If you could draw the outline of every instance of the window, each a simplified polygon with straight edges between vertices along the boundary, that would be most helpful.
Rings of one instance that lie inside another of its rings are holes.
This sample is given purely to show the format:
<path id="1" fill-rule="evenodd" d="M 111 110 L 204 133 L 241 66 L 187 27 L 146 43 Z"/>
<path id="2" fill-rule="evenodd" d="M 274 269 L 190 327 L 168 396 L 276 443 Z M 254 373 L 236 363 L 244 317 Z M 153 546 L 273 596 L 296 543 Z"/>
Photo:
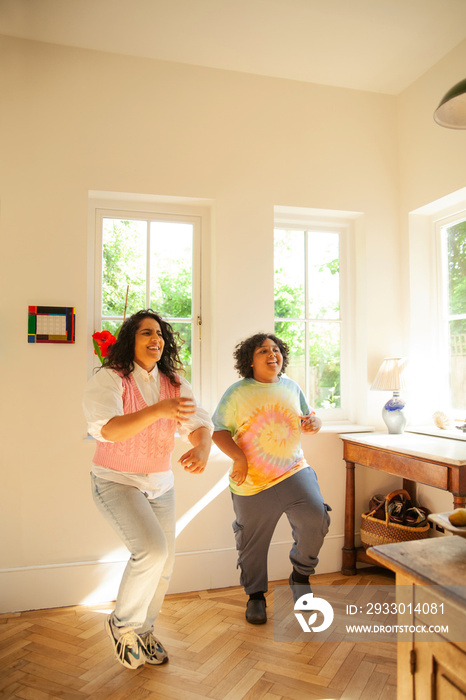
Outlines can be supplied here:
<path id="1" fill-rule="evenodd" d="M 409 213 L 409 272 L 410 336 L 409 358 L 410 392 L 410 424 L 431 426 L 433 412 L 440 410 L 463 422 L 466 408 L 466 397 L 464 337 L 466 326 L 466 188 L 462 188 Z M 466 435 L 455 428 L 453 432 L 456 436 L 466 439 Z"/>
<path id="2" fill-rule="evenodd" d="M 95 274 L 94 309 L 94 323 L 92 331 L 106 329 L 114 332 L 123 322 L 125 311 L 127 316 L 143 308 L 152 308 L 163 316 L 179 334 L 182 340 L 181 357 L 185 370 L 184 375 L 193 386 L 195 393 L 201 395 L 201 239 L 202 223 L 206 217 L 205 210 L 200 210 L 199 214 L 163 213 L 159 211 L 141 211 L 131 208 L 106 208 L 95 205 L 95 249 L 93 259 Z M 177 210 L 173 205 L 167 210 Z"/>
<path id="3" fill-rule="evenodd" d="M 459 412 L 463 415 L 466 410 L 466 217 L 456 221 L 454 217 L 446 222 L 438 222 L 437 227 L 437 235 L 440 245 L 440 307 L 442 346 L 444 351 L 444 361 L 448 368 L 449 404 L 452 409 Z"/>
<path id="4" fill-rule="evenodd" d="M 299 384 L 312 406 L 328 413 L 327 418 L 335 419 L 349 418 L 348 401 L 348 369 L 351 348 L 348 319 L 350 303 L 350 293 L 342 294 L 342 290 L 348 290 L 347 268 L 348 242 L 352 223 L 340 220 L 308 221 L 304 224 L 295 222 L 284 224 L 277 218 L 274 233 L 274 253 L 275 333 L 290 346 L 290 360 L 286 373 Z"/>

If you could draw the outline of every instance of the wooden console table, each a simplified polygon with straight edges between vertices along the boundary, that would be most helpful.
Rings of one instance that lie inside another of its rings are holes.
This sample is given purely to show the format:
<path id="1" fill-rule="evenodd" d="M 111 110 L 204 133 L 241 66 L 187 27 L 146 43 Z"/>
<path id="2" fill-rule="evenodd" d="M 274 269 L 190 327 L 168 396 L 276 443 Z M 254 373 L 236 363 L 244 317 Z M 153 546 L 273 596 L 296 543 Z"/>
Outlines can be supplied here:
<path id="1" fill-rule="evenodd" d="M 345 532 L 341 572 L 346 575 L 355 575 L 357 561 L 375 563 L 365 552 L 363 548 L 356 549 L 354 542 L 355 516 L 355 466 L 358 464 L 403 478 L 403 486 L 413 497 L 415 482 L 435 487 L 453 493 L 453 508 L 466 507 L 466 441 L 406 433 L 399 435 L 385 433 L 341 434 L 344 445 L 344 458 L 346 465 Z"/>

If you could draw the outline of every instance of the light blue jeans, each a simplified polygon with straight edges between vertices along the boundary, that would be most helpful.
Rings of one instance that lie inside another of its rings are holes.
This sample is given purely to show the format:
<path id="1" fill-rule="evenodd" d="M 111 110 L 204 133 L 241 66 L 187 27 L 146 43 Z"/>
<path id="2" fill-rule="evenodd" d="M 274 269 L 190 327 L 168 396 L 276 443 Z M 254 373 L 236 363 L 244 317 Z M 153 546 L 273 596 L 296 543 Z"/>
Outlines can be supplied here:
<path id="1" fill-rule="evenodd" d="M 115 530 L 131 553 L 120 584 L 114 614 L 114 621 L 117 626 L 132 627 L 139 635 L 151 630 L 160 610 L 168 587 L 174 564 L 175 552 L 175 530 L 176 524 L 174 487 L 154 500 L 148 499 L 139 489 L 99 478 L 91 474 L 93 498 L 99 510 Z"/>

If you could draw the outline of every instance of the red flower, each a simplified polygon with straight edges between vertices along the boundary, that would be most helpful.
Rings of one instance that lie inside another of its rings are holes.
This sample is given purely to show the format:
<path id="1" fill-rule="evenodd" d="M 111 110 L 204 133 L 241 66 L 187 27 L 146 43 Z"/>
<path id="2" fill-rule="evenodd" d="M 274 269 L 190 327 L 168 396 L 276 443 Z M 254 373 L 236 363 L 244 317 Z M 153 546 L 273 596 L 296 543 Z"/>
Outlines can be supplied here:
<path id="1" fill-rule="evenodd" d="M 95 332 L 92 336 L 94 343 L 94 351 L 101 361 L 105 357 L 107 356 L 109 347 L 115 343 L 117 339 L 107 330 L 99 332 Z"/>

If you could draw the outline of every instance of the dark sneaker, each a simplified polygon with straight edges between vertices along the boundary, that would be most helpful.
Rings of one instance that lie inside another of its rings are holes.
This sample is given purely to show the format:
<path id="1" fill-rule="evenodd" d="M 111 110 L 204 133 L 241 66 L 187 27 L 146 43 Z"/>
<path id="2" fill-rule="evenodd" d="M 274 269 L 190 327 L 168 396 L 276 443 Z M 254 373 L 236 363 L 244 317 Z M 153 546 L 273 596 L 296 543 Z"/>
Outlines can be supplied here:
<path id="1" fill-rule="evenodd" d="M 397 501 L 393 500 L 388 506 L 389 520 L 395 523 L 400 524 L 404 524 L 407 506 L 406 502 Z"/>
<path id="2" fill-rule="evenodd" d="M 149 633 L 142 634 L 140 638 L 142 643 L 145 657 L 148 664 L 157 665 L 168 663 L 168 655 L 160 641 L 156 639 L 152 632 L 147 632 Z"/>
<path id="3" fill-rule="evenodd" d="M 405 519 L 405 524 L 409 526 L 418 527 L 424 526 L 427 522 L 427 513 L 425 508 L 419 507 L 411 507 L 406 510 Z"/>
<path id="4" fill-rule="evenodd" d="M 262 624 L 266 623 L 267 619 L 266 610 L 266 603 L 265 599 L 250 599 L 247 604 L 246 613 L 246 620 L 251 624 Z"/>
<path id="5" fill-rule="evenodd" d="M 289 584 L 292 592 L 293 598 L 294 603 L 296 604 L 297 600 L 302 596 L 308 593 L 312 592 L 309 582 L 305 583 L 299 583 L 295 582 L 293 578 L 293 574 L 291 572 L 289 579 Z"/>
<path id="6" fill-rule="evenodd" d="M 144 664 L 146 660 L 142 643 L 139 636 L 135 633 L 134 629 L 127 627 L 118 627 L 114 625 L 112 613 L 106 618 L 105 628 L 113 643 L 115 656 L 120 663 L 127 668 L 136 669 Z"/>

